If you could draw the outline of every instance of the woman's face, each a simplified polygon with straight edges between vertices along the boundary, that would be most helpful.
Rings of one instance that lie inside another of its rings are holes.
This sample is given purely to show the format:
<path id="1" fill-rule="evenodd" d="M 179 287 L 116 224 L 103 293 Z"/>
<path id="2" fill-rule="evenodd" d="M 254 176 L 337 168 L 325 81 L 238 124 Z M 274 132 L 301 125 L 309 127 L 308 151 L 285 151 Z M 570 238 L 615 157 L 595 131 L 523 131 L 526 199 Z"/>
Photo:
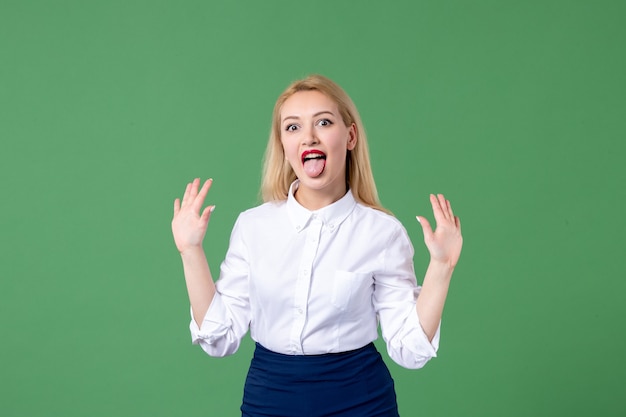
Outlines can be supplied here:
<path id="1" fill-rule="evenodd" d="M 280 111 L 281 131 L 281 140 L 286 158 L 300 181 L 297 198 L 306 208 L 317 209 L 340 199 L 346 192 L 345 176 L 347 151 L 354 149 L 357 140 L 356 125 L 346 126 L 340 115 L 337 104 L 323 93 L 314 90 L 297 92 L 287 99 L 283 104 Z"/>

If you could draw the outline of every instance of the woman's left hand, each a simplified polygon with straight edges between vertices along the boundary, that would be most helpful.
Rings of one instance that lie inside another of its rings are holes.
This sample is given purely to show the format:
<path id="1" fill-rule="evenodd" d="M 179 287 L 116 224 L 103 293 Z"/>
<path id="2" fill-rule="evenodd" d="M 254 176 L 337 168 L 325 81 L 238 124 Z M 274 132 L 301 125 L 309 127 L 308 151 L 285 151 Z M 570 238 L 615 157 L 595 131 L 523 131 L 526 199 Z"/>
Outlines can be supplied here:
<path id="1" fill-rule="evenodd" d="M 427 219 L 421 216 L 415 216 L 421 224 L 423 230 L 425 243 L 430 253 L 431 261 L 441 262 L 446 264 L 453 268 L 456 266 L 461 252 L 463 242 L 460 219 L 454 215 L 450 202 L 441 194 L 435 195 L 431 194 L 430 198 L 436 223 L 436 228 L 434 232 Z"/>

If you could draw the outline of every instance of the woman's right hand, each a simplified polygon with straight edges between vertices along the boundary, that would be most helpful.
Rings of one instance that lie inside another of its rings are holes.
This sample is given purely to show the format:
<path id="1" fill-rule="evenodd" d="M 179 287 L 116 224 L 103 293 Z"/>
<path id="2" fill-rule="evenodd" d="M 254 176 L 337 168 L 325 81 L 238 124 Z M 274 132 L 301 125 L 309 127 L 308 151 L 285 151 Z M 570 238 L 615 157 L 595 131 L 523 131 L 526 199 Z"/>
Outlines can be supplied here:
<path id="1" fill-rule="evenodd" d="M 206 197 L 212 183 L 212 179 L 207 179 L 200 190 L 200 179 L 196 178 L 192 182 L 187 184 L 182 200 L 177 198 L 174 203 L 174 214 L 172 222 L 172 230 L 176 247 L 181 254 L 190 249 L 201 248 L 204 237 L 207 229 L 209 218 L 215 207 L 214 205 L 208 206 L 200 213 Z"/>

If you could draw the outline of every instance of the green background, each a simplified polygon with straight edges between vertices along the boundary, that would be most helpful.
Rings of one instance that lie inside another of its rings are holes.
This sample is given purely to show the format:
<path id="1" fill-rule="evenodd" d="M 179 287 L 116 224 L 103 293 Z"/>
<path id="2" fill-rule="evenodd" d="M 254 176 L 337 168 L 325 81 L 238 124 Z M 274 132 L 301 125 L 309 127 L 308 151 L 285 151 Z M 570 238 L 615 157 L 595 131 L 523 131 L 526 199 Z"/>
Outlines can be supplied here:
<path id="1" fill-rule="evenodd" d="M 232 224 L 240 211 L 257 204 L 261 166 L 274 100 L 288 83 L 309 73 L 324 73 L 344 87 L 357 103 L 369 134 L 374 171 L 383 203 L 404 223 L 415 245 L 418 275 L 426 269 L 427 255 L 415 214 L 430 214 L 428 192 L 445 192 L 462 218 L 465 246 L 447 301 L 439 356 L 420 371 L 404 370 L 386 358 L 396 382 L 402 416 L 626 416 L 626 325 L 624 242 L 626 86 L 626 2 L 622 1 L 247 1 L 0 1 L 0 167 L 2 199 L 0 221 L 0 416 L 236 416 L 252 347 L 248 338 L 236 356 L 212 359 L 190 343 L 188 302 L 179 258 L 169 231 L 173 201 L 193 177 L 216 179 L 208 201 L 217 205 L 204 246 L 215 271 L 224 256 Z"/>

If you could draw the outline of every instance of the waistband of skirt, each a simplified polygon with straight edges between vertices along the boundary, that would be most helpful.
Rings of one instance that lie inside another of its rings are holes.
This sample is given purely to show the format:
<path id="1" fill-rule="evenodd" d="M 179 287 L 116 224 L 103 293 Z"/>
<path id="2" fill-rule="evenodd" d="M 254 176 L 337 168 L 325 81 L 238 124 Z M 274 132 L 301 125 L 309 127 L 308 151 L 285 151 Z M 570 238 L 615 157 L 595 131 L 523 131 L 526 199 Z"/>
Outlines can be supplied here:
<path id="1" fill-rule="evenodd" d="M 372 353 L 377 354 L 378 352 L 373 342 L 371 342 L 364 346 L 356 349 L 342 352 L 338 352 L 319 354 L 292 355 L 275 352 L 266 348 L 259 343 L 255 342 L 256 347 L 255 356 L 259 356 L 270 357 L 275 360 L 296 361 L 322 361 L 344 358 L 357 357 L 365 354 Z"/>

